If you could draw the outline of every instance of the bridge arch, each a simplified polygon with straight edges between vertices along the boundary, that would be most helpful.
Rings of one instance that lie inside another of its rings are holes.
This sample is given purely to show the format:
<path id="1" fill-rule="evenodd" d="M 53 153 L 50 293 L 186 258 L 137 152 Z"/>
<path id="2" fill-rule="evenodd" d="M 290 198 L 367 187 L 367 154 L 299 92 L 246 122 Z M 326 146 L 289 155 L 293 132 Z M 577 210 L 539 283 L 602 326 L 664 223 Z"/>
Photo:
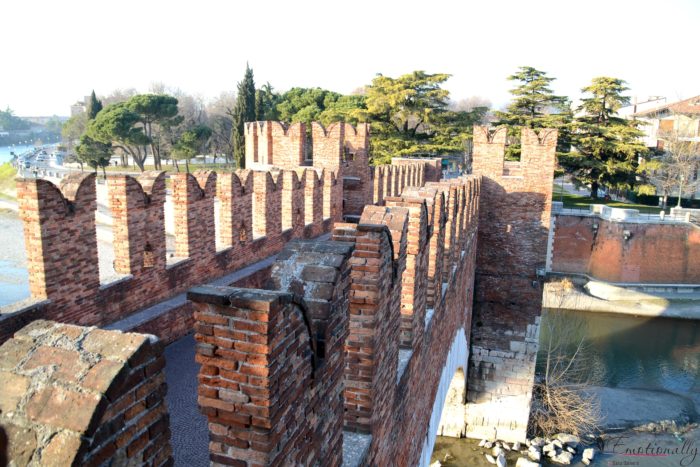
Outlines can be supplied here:
<path id="1" fill-rule="evenodd" d="M 466 334 L 464 328 L 459 328 L 456 333 L 449 350 L 445 364 L 442 370 L 438 387 L 431 414 L 428 429 L 424 441 L 419 464 L 421 467 L 425 467 L 429 466 L 431 457 L 441 423 L 443 412 L 450 388 L 456 373 L 461 369 L 466 379 L 466 368 L 468 367 L 469 351 Z"/>

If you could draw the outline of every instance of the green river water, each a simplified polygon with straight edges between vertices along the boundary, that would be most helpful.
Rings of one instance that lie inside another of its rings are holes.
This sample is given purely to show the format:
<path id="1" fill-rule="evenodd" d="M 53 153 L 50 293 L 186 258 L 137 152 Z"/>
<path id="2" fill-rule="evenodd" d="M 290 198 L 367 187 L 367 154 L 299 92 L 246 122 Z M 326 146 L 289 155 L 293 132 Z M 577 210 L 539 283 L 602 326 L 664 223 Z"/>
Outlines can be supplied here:
<path id="1" fill-rule="evenodd" d="M 538 362 L 540 368 L 544 359 L 542 345 L 552 334 L 560 337 L 569 353 L 574 352 L 579 342 L 583 342 L 585 357 L 580 364 L 580 370 L 597 386 L 624 389 L 641 389 L 653 391 L 659 395 L 660 412 L 663 412 L 662 396 L 670 394 L 681 396 L 689 401 L 689 419 L 697 423 L 700 410 L 700 321 L 660 318 L 643 318 L 629 315 L 560 310 L 550 310 L 543 313 L 541 332 L 541 346 Z M 671 433 L 655 434 L 628 432 L 621 434 L 609 434 L 604 455 L 598 457 L 594 465 L 669 466 L 700 466 L 700 457 L 697 453 L 700 445 L 700 433 L 697 429 L 676 435 Z M 439 461 L 445 466 L 490 466 L 477 445 L 479 440 L 470 440 L 438 437 L 431 462 Z M 625 455 L 623 447 L 613 450 L 614 436 L 624 436 L 623 441 L 628 447 L 660 449 L 665 455 L 652 456 Z M 518 456 L 512 454 L 508 459 L 508 465 L 515 465 Z M 624 398 L 615 404 L 626 404 Z"/>

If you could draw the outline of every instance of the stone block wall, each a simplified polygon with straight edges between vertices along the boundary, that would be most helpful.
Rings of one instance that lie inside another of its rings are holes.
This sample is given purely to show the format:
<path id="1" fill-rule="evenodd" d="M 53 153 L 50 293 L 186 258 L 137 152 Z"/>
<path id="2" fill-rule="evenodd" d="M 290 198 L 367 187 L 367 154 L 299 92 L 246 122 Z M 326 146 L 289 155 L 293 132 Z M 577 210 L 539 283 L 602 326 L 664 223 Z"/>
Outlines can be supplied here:
<path id="1" fill-rule="evenodd" d="M 163 370 L 165 363 L 162 344 L 153 336 L 115 332 L 38 320 L 22 329 L 0 347 L 0 426 L 8 436 L 8 455 L 15 465 L 101 465 L 110 460 L 115 465 L 172 465 L 169 424 L 165 396 L 167 390 Z"/>
<path id="2" fill-rule="evenodd" d="M 527 428 L 535 367 L 541 308 L 542 288 L 538 270 L 545 268 L 552 196 L 552 188 L 557 134 L 555 130 L 541 129 L 539 133 L 523 128 L 521 137 L 522 149 L 520 163 L 504 164 L 506 128 L 491 130 L 485 127 L 474 127 L 473 174 L 484 177 L 480 190 L 480 200 L 475 302 L 472 329 L 472 340 L 467 389 L 467 436 L 523 441 Z"/>
<path id="3" fill-rule="evenodd" d="M 557 215 L 555 223 L 551 270 L 555 272 L 585 274 L 601 280 L 620 283 L 642 283 L 659 284 L 663 283 L 700 284 L 700 228 L 691 224 L 638 223 L 609 221 L 596 216 Z"/>

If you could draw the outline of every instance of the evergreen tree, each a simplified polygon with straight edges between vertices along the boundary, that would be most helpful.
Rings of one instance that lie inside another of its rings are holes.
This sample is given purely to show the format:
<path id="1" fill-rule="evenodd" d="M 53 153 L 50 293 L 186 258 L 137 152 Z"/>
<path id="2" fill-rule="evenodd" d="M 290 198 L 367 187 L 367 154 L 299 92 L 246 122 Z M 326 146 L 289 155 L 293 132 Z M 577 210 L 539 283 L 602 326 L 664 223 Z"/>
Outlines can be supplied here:
<path id="1" fill-rule="evenodd" d="M 378 75 L 366 89 L 366 94 L 360 102 L 361 106 L 350 112 L 351 119 L 372 123 L 372 159 L 375 164 L 390 162 L 392 157 L 437 155 L 464 152 L 466 141 L 470 138 L 473 124 L 479 122 L 483 117 L 485 109 L 479 108 L 469 112 L 449 111 L 449 92 L 440 86 L 451 76 L 447 74 L 429 74 L 423 71 L 416 71 L 394 78 Z"/>
<path id="2" fill-rule="evenodd" d="M 91 94 L 90 98 L 87 104 L 86 112 L 88 120 L 94 120 L 97 114 L 102 110 L 103 106 L 101 101 L 96 98 L 94 89 Z"/>
<path id="3" fill-rule="evenodd" d="M 598 77 L 593 79 L 591 84 L 581 90 L 591 96 L 583 98 L 577 110 L 580 114 L 573 123 L 572 143 L 576 151 L 560 159 L 560 163 L 571 173 L 575 181 L 581 184 L 591 184 L 591 198 L 598 198 L 598 190 L 601 185 L 617 188 L 630 188 L 635 184 L 639 158 L 646 154 L 646 148 L 640 138 L 644 133 L 638 129 L 639 122 L 618 117 L 617 112 L 621 107 L 629 103 L 629 98 L 621 94 L 628 89 L 623 80 L 609 77 Z"/>
<path id="4" fill-rule="evenodd" d="M 260 121 L 271 120 L 280 120 L 280 115 L 276 108 L 280 100 L 279 94 L 275 93 L 269 82 L 256 91 L 256 101 L 255 106 L 256 120 Z"/>
<path id="5" fill-rule="evenodd" d="M 494 112 L 498 120 L 494 125 L 504 125 L 509 127 L 508 137 L 510 143 L 507 149 L 506 159 L 519 160 L 520 154 L 519 127 L 528 127 L 532 129 L 547 128 L 557 128 L 559 132 L 557 147 L 558 153 L 567 153 L 570 149 L 569 125 L 572 119 L 569 101 L 567 97 L 555 95 L 549 85 L 555 78 L 547 76 L 546 72 L 538 70 L 532 67 L 524 66 L 517 72 L 507 78 L 512 81 L 516 81 L 520 83 L 509 92 L 513 95 L 512 101 L 505 112 Z"/>
<path id="6" fill-rule="evenodd" d="M 238 83 L 238 90 L 236 104 L 233 110 L 232 121 L 233 119 L 232 135 L 232 139 L 234 147 L 234 156 L 237 162 L 237 167 L 241 169 L 245 167 L 245 145 L 244 128 L 246 122 L 251 122 L 256 120 L 256 93 L 253 72 L 247 63 L 243 81 Z"/>
<path id="7" fill-rule="evenodd" d="M 112 144 L 98 141 L 87 135 L 83 135 L 80 139 L 80 142 L 76 148 L 77 157 L 80 163 L 86 163 L 97 172 L 97 168 L 101 167 L 103 171 L 103 175 L 106 179 L 105 167 L 109 165 L 112 153 Z"/>
<path id="8" fill-rule="evenodd" d="M 532 67 L 520 67 L 519 71 L 507 78 L 512 81 L 517 81 L 521 83 L 509 92 L 514 96 L 506 112 L 494 112 L 498 120 L 496 125 L 525 126 L 533 129 L 542 128 L 557 128 L 564 124 L 570 116 L 567 97 L 554 95 L 549 85 L 556 78 L 548 77 L 546 72 L 538 70 Z"/>

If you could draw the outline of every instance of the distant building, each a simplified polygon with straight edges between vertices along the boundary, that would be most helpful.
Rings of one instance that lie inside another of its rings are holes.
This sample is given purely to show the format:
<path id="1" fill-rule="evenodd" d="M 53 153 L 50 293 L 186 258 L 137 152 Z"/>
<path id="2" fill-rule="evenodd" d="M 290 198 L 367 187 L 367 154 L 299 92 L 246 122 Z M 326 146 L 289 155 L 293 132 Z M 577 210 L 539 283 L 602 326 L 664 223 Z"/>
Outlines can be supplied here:
<path id="1" fill-rule="evenodd" d="M 71 111 L 71 116 L 79 115 L 85 112 L 86 112 L 87 106 L 88 101 L 89 103 L 90 96 L 84 96 L 83 101 L 77 101 L 70 107 Z"/>
<path id="2" fill-rule="evenodd" d="M 630 116 L 646 123 L 641 129 L 645 132 L 645 140 L 647 147 L 662 149 L 664 144 L 659 138 L 660 133 L 675 131 L 682 137 L 696 141 L 700 141 L 700 96 L 696 96 L 691 98 L 671 103 L 666 103 L 646 109 L 634 112 Z"/>
<path id="3" fill-rule="evenodd" d="M 634 118 L 647 124 L 639 127 L 646 134 L 643 138 L 645 145 L 651 149 L 662 151 L 664 147 L 664 142 L 662 136 L 665 133 L 675 132 L 680 138 L 684 140 L 700 142 L 700 95 L 683 100 L 669 103 L 665 98 L 659 98 L 656 105 L 652 105 L 635 111 L 626 115 L 627 118 Z M 695 192 L 694 197 L 700 198 L 700 189 Z M 695 179 L 700 175 L 696 170 Z"/>

